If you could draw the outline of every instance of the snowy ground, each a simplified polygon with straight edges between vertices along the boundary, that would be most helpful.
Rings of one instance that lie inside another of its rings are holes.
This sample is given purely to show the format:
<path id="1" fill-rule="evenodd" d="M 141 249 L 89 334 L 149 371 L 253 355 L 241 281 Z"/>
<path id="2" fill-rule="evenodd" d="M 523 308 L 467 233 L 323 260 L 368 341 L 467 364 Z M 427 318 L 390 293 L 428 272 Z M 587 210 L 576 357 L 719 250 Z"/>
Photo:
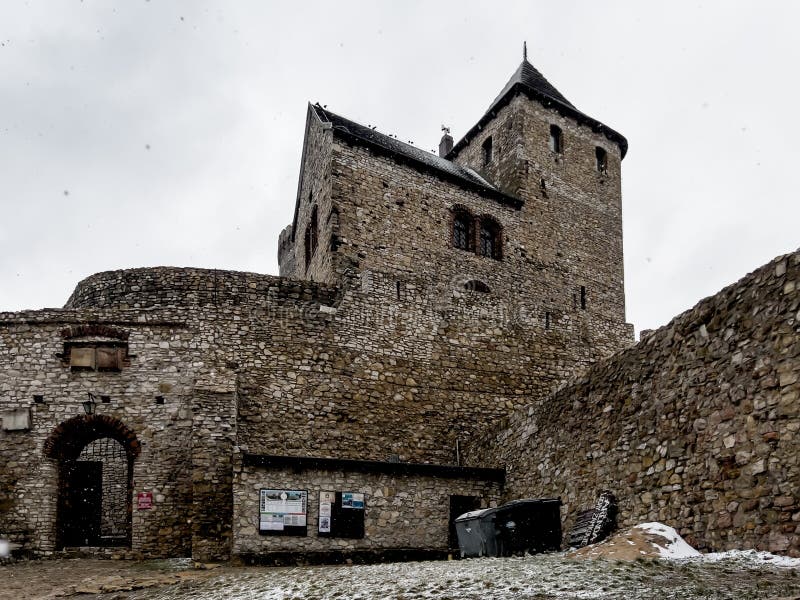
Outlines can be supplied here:
<path id="1" fill-rule="evenodd" d="M 623 599 L 756 599 L 763 600 L 800 597 L 800 569 L 796 560 L 787 567 L 770 555 L 743 552 L 705 557 L 664 560 L 613 561 L 601 560 L 568 560 L 562 553 L 514 558 L 388 564 L 363 566 L 225 569 L 217 575 L 204 581 L 186 582 L 167 588 L 143 590 L 131 593 L 128 598 L 155 600 L 186 600 L 194 598 L 244 600 L 312 600 L 316 599 L 367 600 L 388 598 L 408 600 L 415 599 L 589 599 L 594 598 Z"/>
<path id="2" fill-rule="evenodd" d="M 334 566 L 279 568 L 234 567 L 223 565 L 213 570 L 194 570 L 189 559 L 135 562 L 76 559 L 24 562 L 0 567 L 0 599 L 76 597 L 101 600 L 193 600 L 197 598 L 241 600 L 363 600 L 384 599 L 407 600 L 439 599 L 443 600 L 498 599 L 542 600 L 557 599 L 613 599 L 650 600 L 717 599 L 800 600 L 800 560 L 751 550 L 702 555 L 686 543 L 672 527 L 658 523 L 646 523 L 619 532 L 600 543 L 574 552 L 510 558 L 485 558 L 454 561 L 398 563 L 363 566 Z"/>

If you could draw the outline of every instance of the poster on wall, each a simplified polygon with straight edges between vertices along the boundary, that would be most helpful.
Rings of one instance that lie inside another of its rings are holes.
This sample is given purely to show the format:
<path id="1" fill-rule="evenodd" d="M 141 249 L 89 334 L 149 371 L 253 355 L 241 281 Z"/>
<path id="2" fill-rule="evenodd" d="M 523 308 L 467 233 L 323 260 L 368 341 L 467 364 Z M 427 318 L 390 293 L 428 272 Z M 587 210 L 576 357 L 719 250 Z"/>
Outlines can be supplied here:
<path id="1" fill-rule="evenodd" d="M 362 493 L 342 492 L 342 508 L 348 508 L 364 510 L 364 494 Z"/>
<path id="2" fill-rule="evenodd" d="M 259 507 L 259 532 L 263 534 L 284 535 L 306 535 L 307 525 L 307 491 L 302 490 L 261 489 Z"/>
<path id="3" fill-rule="evenodd" d="M 336 492 L 324 491 L 320 492 L 319 515 L 319 522 L 318 531 L 321 533 L 328 534 L 331 530 L 332 505 L 336 502 Z"/>
<path id="4" fill-rule="evenodd" d="M 365 538 L 365 524 L 366 502 L 364 493 L 350 492 L 320 492 L 319 528 L 318 537 L 361 539 Z"/>
<path id="5" fill-rule="evenodd" d="M 319 523 L 319 533 L 330 533 L 331 529 L 331 516 L 320 516 Z"/>

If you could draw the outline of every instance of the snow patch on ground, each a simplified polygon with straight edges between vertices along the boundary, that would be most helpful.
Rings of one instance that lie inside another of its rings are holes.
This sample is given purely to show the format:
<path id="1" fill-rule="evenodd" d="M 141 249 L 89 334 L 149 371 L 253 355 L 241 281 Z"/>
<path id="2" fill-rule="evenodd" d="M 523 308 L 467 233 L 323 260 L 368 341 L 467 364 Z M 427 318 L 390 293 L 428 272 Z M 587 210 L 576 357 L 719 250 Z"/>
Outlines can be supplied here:
<path id="1" fill-rule="evenodd" d="M 645 532 L 659 536 L 666 540 L 666 545 L 662 545 L 655 541 L 650 542 L 658 549 L 661 558 L 678 559 L 696 557 L 701 556 L 701 553 L 687 543 L 678 533 L 675 529 L 661 523 L 655 522 L 648 522 L 636 526 L 635 529 L 639 529 Z"/>
<path id="2" fill-rule="evenodd" d="M 800 568 L 800 558 L 793 558 L 785 556 L 777 555 L 767 552 L 752 550 L 732 550 L 727 552 L 710 553 L 701 555 L 701 560 L 709 562 L 731 561 L 746 564 L 753 567 L 771 566 L 787 568 Z"/>

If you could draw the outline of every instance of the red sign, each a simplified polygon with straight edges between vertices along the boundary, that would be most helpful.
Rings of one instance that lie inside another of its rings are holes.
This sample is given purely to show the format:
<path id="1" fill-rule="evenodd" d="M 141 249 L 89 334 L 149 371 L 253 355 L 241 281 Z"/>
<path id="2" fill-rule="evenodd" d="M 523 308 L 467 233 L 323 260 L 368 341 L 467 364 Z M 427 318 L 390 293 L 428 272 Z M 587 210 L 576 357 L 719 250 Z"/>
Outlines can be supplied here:
<path id="1" fill-rule="evenodd" d="M 142 492 L 137 494 L 137 506 L 138 510 L 151 509 L 153 505 L 153 496 L 151 492 Z"/>

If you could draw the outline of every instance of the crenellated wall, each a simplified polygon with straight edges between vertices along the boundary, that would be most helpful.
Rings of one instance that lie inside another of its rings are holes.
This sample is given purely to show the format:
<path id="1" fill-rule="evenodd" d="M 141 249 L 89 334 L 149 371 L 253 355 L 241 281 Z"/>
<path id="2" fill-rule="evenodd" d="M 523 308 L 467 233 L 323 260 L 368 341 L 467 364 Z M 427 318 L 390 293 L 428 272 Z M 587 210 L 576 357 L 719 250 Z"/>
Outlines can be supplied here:
<path id="1" fill-rule="evenodd" d="M 800 251 L 778 258 L 715 295 L 704 300 L 637 344 L 595 365 L 584 374 L 545 399 L 513 413 L 500 429 L 467 450 L 469 463 L 507 468 L 507 498 L 562 496 L 568 526 L 578 510 L 591 505 L 600 490 L 611 489 L 619 498 L 621 526 L 656 520 L 672 525 L 692 544 L 704 550 L 756 548 L 798 556 L 800 552 L 800 334 Z"/>

